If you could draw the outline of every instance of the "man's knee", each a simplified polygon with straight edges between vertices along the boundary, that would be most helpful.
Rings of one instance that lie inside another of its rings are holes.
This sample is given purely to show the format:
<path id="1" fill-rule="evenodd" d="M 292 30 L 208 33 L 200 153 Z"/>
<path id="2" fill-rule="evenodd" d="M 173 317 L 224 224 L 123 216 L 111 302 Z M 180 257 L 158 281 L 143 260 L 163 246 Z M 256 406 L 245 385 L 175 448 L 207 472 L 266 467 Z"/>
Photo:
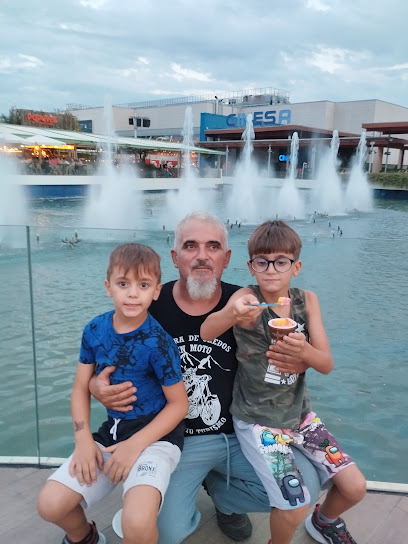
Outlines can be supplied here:
<path id="1" fill-rule="evenodd" d="M 163 509 L 159 514 L 157 522 L 159 533 L 159 539 L 158 544 L 178 544 L 184 540 L 195 531 L 199 523 L 201 515 L 199 511 L 196 508 L 191 518 L 184 512 L 176 512 L 172 513 L 166 509 L 164 504 Z"/>
<path id="2" fill-rule="evenodd" d="M 310 503 L 316 502 L 318 499 L 321 487 L 321 484 L 318 473 L 316 469 L 309 459 L 295 448 L 293 448 L 296 464 L 299 469 L 302 476 L 304 482 L 310 494 Z"/>

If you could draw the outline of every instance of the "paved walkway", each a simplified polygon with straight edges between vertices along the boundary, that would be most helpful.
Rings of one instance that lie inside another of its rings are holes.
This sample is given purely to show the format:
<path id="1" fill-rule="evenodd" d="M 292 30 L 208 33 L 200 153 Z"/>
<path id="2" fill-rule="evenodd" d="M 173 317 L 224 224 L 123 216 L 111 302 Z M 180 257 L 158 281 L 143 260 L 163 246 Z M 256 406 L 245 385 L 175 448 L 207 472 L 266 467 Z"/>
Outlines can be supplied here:
<path id="1" fill-rule="evenodd" d="M 0 467 L 0 544 L 60 544 L 63 536 L 60 529 L 41 520 L 37 514 L 35 503 L 37 494 L 52 469 Z M 352 510 L 346 513 L 344 517 L 350 530 L 358 544 L 408 544 L 408 494 L 375 492 L 369 492 L 363 502 Z M 199 508 L 202 514 L 202 519 L 198 530 L 186 540 L 185 544 L 228 544 L 233 542 L 220 532 L 216 523 L 214 508 L 206 492 L 201 492 L 199 498 Z M 89 510 L 89 517 L 95 521 L 100 531 L 104 532 L 108 544 L 120 544 L 121 540 L 112 530 L 111 521 L 120 504 L 121 489 L 119 485 L 114 493 Z M 250 539 L 246 540 L 246 544 L 266 544 L 269 538 L 268 514 L 249 514 L 253 524 L 253 533 Z M 297 532 L 292 544 L 312 544 L 316 542 L 308 536 L 302 525 Z"/>

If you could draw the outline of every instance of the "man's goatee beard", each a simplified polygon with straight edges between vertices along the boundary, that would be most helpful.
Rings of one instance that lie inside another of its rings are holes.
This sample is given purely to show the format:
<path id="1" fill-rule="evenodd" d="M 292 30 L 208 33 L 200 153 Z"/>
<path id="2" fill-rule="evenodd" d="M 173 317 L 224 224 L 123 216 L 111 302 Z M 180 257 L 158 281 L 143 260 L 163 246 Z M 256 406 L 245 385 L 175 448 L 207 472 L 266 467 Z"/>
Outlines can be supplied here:
<path id="1" fill-rule="evenodd" d="M 203 281 L 198 280 L 190 275 L 187 279 L 187 288 L 189 295 L 193 300 L 204 299 L 211 299 L 215 292 L 217 288 L 217 280 L 214 276 L 210 279 Z"/>

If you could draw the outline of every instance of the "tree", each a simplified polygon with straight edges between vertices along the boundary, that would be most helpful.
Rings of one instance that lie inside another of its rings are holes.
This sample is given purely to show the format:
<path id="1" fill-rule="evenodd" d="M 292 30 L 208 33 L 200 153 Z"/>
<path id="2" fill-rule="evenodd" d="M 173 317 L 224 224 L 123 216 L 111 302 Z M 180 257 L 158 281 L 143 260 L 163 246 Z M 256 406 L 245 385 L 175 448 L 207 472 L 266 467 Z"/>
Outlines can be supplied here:
<path id="1" fill-rule="evenodd" d="M 79 131 L 80 129 L 77 118 L 71 113 L 67 111 L 63 112 L 56 110 L 56 116 L 58 120 L 57 125 L 54 127 L 57 128 L 74 131 Z"/>
<path id="2" fill-rule="evenodd" d="M 21 110 L 16 108 L 14 105 L 13 107 L 11 107 L 9 111 L 9 115 L 3 114 L 0 115 L 0 118 L 1 122 L 11 124 L 21 125 Z"/>

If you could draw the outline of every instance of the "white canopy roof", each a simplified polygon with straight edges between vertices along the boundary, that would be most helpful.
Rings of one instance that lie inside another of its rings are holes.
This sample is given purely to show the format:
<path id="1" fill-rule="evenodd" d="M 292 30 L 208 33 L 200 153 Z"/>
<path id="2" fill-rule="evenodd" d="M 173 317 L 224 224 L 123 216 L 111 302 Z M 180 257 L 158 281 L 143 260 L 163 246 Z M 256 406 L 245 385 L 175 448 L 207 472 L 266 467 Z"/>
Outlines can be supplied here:
<path id="1" fill-rule="evenodd" d="M 36 143 L 42 146 L 41 137 L 45 138 L 43 145 L 47 145 L 45 139 L 51 138 L 65 144 L 90 145 L 94 145 L 110 143 L 122 147 L 127 147 L 141 149 L 149 149 L 161 151 L 171 151 L 192 152 L 219 155 L 223 155 L 226 153 L 219 151 L 210 149 L 206 149 L 195 146 L 188 147 L 180 143 L 149 139 L 122 137 L 115 137 L 110 139 L 106 136 L 97 134 L 48 128 L 42 128 L 30 126 L 16 125 L 0 123 L 0 133 L 10 133 L 16 136 L 24 138 L 34 137 L 31 142 L 35 139 Z"/>

